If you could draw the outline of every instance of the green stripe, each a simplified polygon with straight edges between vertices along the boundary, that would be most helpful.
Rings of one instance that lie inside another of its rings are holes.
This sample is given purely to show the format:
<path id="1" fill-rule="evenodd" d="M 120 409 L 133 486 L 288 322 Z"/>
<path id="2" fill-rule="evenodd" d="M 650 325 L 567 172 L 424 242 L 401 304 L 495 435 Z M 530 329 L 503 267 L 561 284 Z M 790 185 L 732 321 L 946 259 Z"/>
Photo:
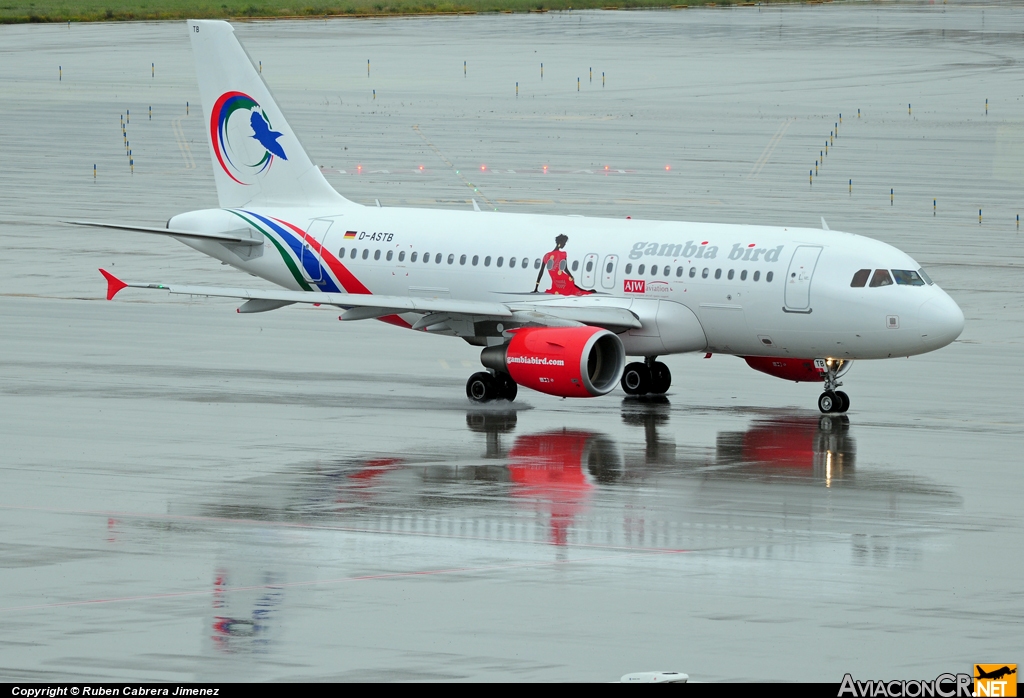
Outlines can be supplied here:
<path id="1" fill-rule="evenodd" d="M 287 266 L 302 289 L 306 291 L 313 291 L 312 287 L 307 283 L 289 253 L 276 238 L 270 232 L 263 230 L 260 226 L 236 211 L 231 210 L 229 211 L 263 234 L 266 238 L 270 240 L 278 250 Z"/>

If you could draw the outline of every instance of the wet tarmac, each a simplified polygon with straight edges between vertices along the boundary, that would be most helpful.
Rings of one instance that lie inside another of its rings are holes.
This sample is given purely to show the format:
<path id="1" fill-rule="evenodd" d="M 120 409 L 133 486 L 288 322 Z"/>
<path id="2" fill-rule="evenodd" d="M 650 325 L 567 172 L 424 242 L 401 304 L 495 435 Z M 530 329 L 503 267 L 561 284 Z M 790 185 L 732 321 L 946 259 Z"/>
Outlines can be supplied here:
<path id="1" fill-rule="evenodd" d="M 182 23 L 2 27 L 0 237 L 0 675 L 5 680 L 613 680 L 633 670 L 677 669 L 700 681 L 931 677 L 981 661 L 1018 661 L 1024 608 L 1020 592 L 1022 393 L 1021 239 L 1014 223 L 1024 184 L 1023 51 L 1013 5 L 861 5 L 238 24 L 237 30 L 311 154 L 339 190 L 364 204 L 493 207 L 505 210 L 817 226 L 880 237 L 915 256 L 966 312 L 961 340 L 938 352 L 910 359 L 857 363 L 845 382 L 854 404 L 847 419 L 818 416 L 815 389 L 762 376 L 732 357 L 668 357 L 676 382 L 664 401 L 626 400 L 620 392 L 583 403 L 524 392 L 513 406 L 470 407 L 462 392 L 479 352 L 455 339 L 414 335 L 378 322 L 340 324 L 329 310 L 292 308 L 240 317 L 230 303 L 128 291 L 107 304 L 99 265 L 136 279 L 227 285 L 259 283 L 169 240 L 60 226 L 63 217 L 160 223 L 175 212 L 216 205 L 187 37 Z M 841 113 L 843 120 L 812 186 L 806 177 Z M 119 120 L 127 109 L 135 173 L 129 171 Z"/>

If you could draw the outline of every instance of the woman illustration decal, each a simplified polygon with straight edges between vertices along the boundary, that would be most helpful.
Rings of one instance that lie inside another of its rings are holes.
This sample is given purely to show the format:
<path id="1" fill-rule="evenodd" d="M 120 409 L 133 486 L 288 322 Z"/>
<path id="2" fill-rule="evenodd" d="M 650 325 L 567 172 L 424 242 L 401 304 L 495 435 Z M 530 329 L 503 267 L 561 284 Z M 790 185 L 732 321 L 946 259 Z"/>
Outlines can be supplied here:
<path id="1" fill-rule="evenodd" d="M 542 258 L 542 266 L 538 274 L 537 281 L 533 292 L 537 293 L 545 270 L 547 270 L 551 278 L 551 286 L 545 293 L 561 295 L 585 295 L 594 293 L 594 291 L 583 289 L 577 286 L 572 275 L 568 270 L 567 255 L 563 249 L 569 238 L 564 234 L 560 234 L 555 238 L 556 246 Z"/>

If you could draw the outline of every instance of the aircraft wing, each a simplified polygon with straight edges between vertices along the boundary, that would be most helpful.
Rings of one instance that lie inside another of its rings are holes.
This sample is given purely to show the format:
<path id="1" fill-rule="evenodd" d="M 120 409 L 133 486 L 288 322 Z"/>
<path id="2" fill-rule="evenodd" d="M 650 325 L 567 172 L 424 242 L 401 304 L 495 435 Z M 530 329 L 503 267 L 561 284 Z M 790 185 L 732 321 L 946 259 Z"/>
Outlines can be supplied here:
<path id="1" fill-rule="evenodd" d="M 505 320 L 509 329 L 518 326 L 599 326 L 619 332 L 641 327 L 639 320 L 628 310 L 618 307 L 586 307 L 558 306 L 550 303 L 534 304 L 519 302 L 511 303 L 403 296 L 387 296 L 367 294 L 331 293 L 311 291 L 271 290 L 131 282 L 122 281 L 106 270 L 99 269 L 108 284 L 107 299 L 111 300 L 123 288 L 139 288 L 165 291 L 179 295 L 234 298 L 245 301 L 237 310 L 241 313 L 263 312 L 297 303 L 334 306 L 346 309 L 339 319 L 346 320 L 371 319 L 393 314 L 416 313 L 425 315 L 414 327 L 418 329 L 447 324 L 454 334 L 464 334 L 453 328 L 465 321 L 488 319 Z"/>

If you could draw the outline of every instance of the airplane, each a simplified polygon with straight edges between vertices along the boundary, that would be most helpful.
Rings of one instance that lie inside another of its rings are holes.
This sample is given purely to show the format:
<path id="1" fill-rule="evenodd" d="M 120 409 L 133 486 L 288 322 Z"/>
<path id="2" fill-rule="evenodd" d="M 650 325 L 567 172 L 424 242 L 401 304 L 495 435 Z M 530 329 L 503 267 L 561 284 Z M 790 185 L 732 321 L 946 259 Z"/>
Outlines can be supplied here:
<path id="1" fill-rule="evenodd" d="M 306 154 L 256 68 L 226 21 L 188 20 L 220 208 L 175 214 L 164 227 L 89 221 L 66 222 L 169 236 L 226 264 L 280 286 L 281 291 L 122 281 L 104 269 L 108 301 L 126 287 L 164 290 L 176 294 L 240 299 L 239 313 L 267 312 L 297 303 L 339 307 L 342 322 L 375 319 L 414 331 L 458 337 L 481 349 L 482 370 L 470 376 L 465 389 L 470 401 L 515 400 L 519 385 L 560 397 L 597 397 L 620 386 L 628 396 L 661 395 L 671 388 L 671 372 L 658 356 L 692 352 L 740 356 L 751 368 L 783 379 L 824 384 L 817 405 L 822 413 L 844 413 L 850 408 L 850 397 L 838 387 L 853 361 L 919 355 L 951 344 L 963 331 L 965 317 L 958 306 L 904 251 L 868 237 L 823 229 L 506 213 L 475 210 L 441 210 L 359 205 L 338 194 Z"/>

